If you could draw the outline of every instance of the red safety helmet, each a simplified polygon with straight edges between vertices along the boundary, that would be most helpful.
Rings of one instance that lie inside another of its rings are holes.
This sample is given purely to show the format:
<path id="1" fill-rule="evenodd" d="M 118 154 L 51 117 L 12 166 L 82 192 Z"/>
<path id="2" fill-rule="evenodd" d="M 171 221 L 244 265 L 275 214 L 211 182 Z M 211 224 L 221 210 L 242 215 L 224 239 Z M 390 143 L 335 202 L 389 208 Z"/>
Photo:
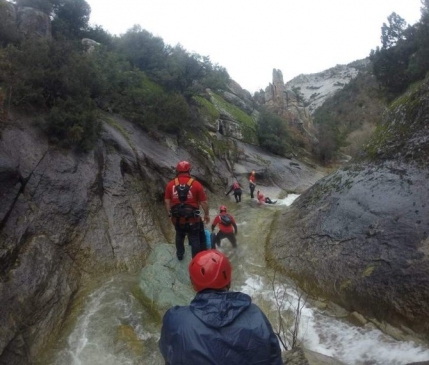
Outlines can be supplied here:
<path id="1" fill-rule="evenodd" d="M 185 172 L 189 172 L 191 169 L 191 164 L 187 161 L 181 161 L 177 164 L 176 169 L 177 173 Z"/>
<path id="2" fill-rule="evenodd" d="M 191 261 L 189 265 L 189 269 L 190 279 L 193 286 L 194 290 L 198 292 L 205 289 L 222 289 L 228 286 L 231 282 L 231 278 L 232 268 L 227 256 L 215 249 L 200 251 Z"/>
<path id="3" fill-rule="evenodd" d="M 223 212 L 227 212 L 227 210 L 226 206 L 222 205 L 219 209 L 220 213 Z"/>

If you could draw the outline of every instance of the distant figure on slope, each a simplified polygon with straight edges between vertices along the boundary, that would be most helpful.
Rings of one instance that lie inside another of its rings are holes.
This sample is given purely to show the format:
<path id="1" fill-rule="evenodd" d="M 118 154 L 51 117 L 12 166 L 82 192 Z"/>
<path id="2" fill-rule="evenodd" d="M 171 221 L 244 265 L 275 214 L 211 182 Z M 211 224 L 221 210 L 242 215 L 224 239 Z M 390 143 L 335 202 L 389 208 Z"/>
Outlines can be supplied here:
<path id="1" fill-rule="evenodd" d="M 191 282 L 194 289 L 197 293 L 189 306 L 175 306 L 169 309 L 164 315 L 159 343 L 159 348 L 166 365 L 199 365 L 203 364 L 218 365 L 282 365 L 281 352 L 279 341 L 265 315 L 257 305 L 253 304 L 250 296 L 244 293 L 230 291 L 232 272 L 231 264 L 226 256 L 217 250 L 207 250 L 197 254 L 190 263 L 188 269 Z"/>
<path id="2" fill-rule="evenodd" d="M 238 181 L 234 181 L 229 190 L 225 195 L 228 196 L 233 190 L 234 199 L 235 197 L 236 203 L 242 202 L 241 201 L 242 189 Z"/>
<path id="3" fill-rule="evenodd" d="M 249 177 L 249 186 L 251 198 L 252 200 L 254 197 L 254 192 L 256 185 L 256 179 L 255 172 L 253 169 Z"/>
<path id="4" fill-rule="evenodd" d="M 221 241 L 223 238 L 227 238 L 235 249 L 237 246 L 236 239 L 237 231 L 238 233 L 237 226 L 235 220 L 233 216 L 227 213 L 227 209 L 226 206 L 222 205 L 219 210 L 220 214 L 215 217 L 212 223 L 212 232 L 214 232 L 216 225 L 220 224 L 219 225 L 219 230 L 216 236 L 215 242 L 216 246 L 220 246 Z"/>
<path id="5" fill-rule="evenodd" d="M 263 193 L 258 190 L 257 192 L 257 196 L 258 204 L 265 204 L 263 203 L 272 204 L 276 204 L 277 201 L 272 201 L 269 197 L 265 197 Z"/>

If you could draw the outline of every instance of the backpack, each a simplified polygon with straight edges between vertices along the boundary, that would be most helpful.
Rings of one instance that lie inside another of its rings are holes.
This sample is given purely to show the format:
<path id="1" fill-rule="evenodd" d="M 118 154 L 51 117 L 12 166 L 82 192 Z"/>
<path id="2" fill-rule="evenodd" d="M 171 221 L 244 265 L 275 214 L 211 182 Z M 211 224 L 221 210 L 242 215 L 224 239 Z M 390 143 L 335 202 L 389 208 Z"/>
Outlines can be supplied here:
<path id="1" fill-rule="evenodd" d="M 233 187 L 234 190 L 240 189 L 240 186 L 238 182 L 234 182 Z"/>
<path id="2" fill-rule="evenodd" d="M 190 205 L 186 204 L 187 197 L 190 189 L 194 180 L 193 177 L 189 179 L 186 184 L 180 184 L 178 178 L 175 178 L 175 186 L 178 196 L 180 203 L 176 204 L 171 207 L 171 211 L 172 217 L 179 218 L 179 217 L 190 218 L 196 216 L 196 208 Z"/>
<path id="3" fill-rule="evenodd" d="M 221 222 L 224 226 L 228 226 L 232 224 L 232 220 L 229 214 L 223 214 L 219 216 L 221 217 L 220 218 Z"/>
<path id="4" fill-rule="evenodd" d="M 190 189 L 194 180 L 193 178 L 190 178 L 187 182 L 186 184 L 180 184 L 178 178 L 175 178 L 175 187 L 178 194 L 179 201 L 182 203 L 186 202 L 188 195 Z"/>

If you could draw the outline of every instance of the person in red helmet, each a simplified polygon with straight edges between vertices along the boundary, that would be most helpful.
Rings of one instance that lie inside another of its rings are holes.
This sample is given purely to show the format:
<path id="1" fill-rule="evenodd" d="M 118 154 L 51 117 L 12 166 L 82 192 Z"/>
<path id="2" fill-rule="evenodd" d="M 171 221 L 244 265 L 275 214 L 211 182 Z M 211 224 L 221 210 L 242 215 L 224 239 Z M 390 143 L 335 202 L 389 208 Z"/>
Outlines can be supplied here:
<path id="1" fill-rule="evenodd" d="M 199 209 L 201 205 L 204 215 L 204 222 L 208 224 L 210 222 L 208 201 L 203 187 L 200 183 L 190 176 L 191 164 L 187 161 L 180 161 L 176 167 L 176 178 L 168 182 L 165 191 L 164 199 L 166 211 L 171 218 L 171 222 L 175 225 L 176 235 L 175 239 L 176 249 L 176 255 L 179 260 L 183 259 L 185 251 L 184 241 L 187 235 L 192 252 L 192 258 L 206 246 L 202 245 L 201 238 L 204 234 L 204 227 Z"/>
<path id="2" fill-rule="evenodd" d="M 191 282 L 194 289 L 197 293 L 189 306 L 175 306 L 167 311 L 164 315 L 159 343 L 159 349 L 167 365 L 199 365 L 203 364 L 220 365 L 263 365 L 282 365 L 280 344 L 266 316 L 246 293 L 230 291 L 232 275 L 232 268 L 227 256 L 216 250 L 208 250 L 199 253 L 193 258 L 188 267 Z"/>
<path id="3" fill-rule="evenodd" d="M 233 194 L 236 202 L 237 203 L 241 202 L 242 190 L 242 189 L 238 181 L 236 179 L 231 186 L 229 190 L 225 194 L 227 197 L 233 190 Z"/>
<path id="4" fill-rule="evenodd" d="M 220 246 L 221 241 L 223 238 L 227 238 L 235 249 L 237 246 L 236 240 L 236 236 L 238 232 L 237 226 L 234 217 L 230 214 L 228 214 L 226 206 L 222 205 L 219 209 L 220 214 L 215 217 L 213 221 L 211 228 L 213 233 L 216 227 L 219 223 L 219 230 L 216 236 L 215 240 L 216 246 Z"/>
<path id="5" fill-rule="evenodd" d="M 265 197 L 265 196 L 262 192 L 258 190 L 257 192 L 257 196 L 258 204 L 265 204 L 263 203 L 272 204 L 276 204 L 277 201 L 272 201 L 269 197 Z"/>

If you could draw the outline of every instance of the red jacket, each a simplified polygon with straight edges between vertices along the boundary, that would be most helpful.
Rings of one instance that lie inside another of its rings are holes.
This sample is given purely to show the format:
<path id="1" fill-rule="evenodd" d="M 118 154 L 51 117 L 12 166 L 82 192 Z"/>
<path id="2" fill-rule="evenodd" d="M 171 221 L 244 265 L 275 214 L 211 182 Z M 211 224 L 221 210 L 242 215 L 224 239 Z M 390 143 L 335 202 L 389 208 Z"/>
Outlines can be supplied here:
<path id="1" fill-rule="evenodd" d="M 225 226 L 222 222 L 220 218 L 221 215 L 227 214 L 229 213 L 222 212 L 221 214 L 217 215 L 214 219 L 212 223 L 212 228 L 214 228 L 218 223 L 219 225 L 219 230 L 223 232 L 224 233 L 233 233 L 234 231 L 234 227 L 236 227 L 236 223 L 234 218 L 233 216 L 229 214 L 229 215 L 231 219 L 231 224 L 227 226 Z"/>
<path id="2" fill-rule="evenodd" d="M 200 208 L 200 202 L 208 201 L 203 187 L 198 181 L 194 180 L 190 188 L 186 202 L 186 204 L 198 209 Z M 180 203 L 176 189 L 175 184 L 175 178 L 167 184 L 165 191 L 164 199 L 170 199 L 172 208 L 175 205 Z M 182 174 L 184 173 L 178 175 L 179 183 L 182 184 L 186 184 L 191 177 L 189 174 Z M 191 218 L 186 222 L 195 222 L 200 220 L 200 218 Z M 185 223 L 185 219 L 182 217 L 180 223 Z M 175 222 L 174 217 L 171 221 Z"/>

